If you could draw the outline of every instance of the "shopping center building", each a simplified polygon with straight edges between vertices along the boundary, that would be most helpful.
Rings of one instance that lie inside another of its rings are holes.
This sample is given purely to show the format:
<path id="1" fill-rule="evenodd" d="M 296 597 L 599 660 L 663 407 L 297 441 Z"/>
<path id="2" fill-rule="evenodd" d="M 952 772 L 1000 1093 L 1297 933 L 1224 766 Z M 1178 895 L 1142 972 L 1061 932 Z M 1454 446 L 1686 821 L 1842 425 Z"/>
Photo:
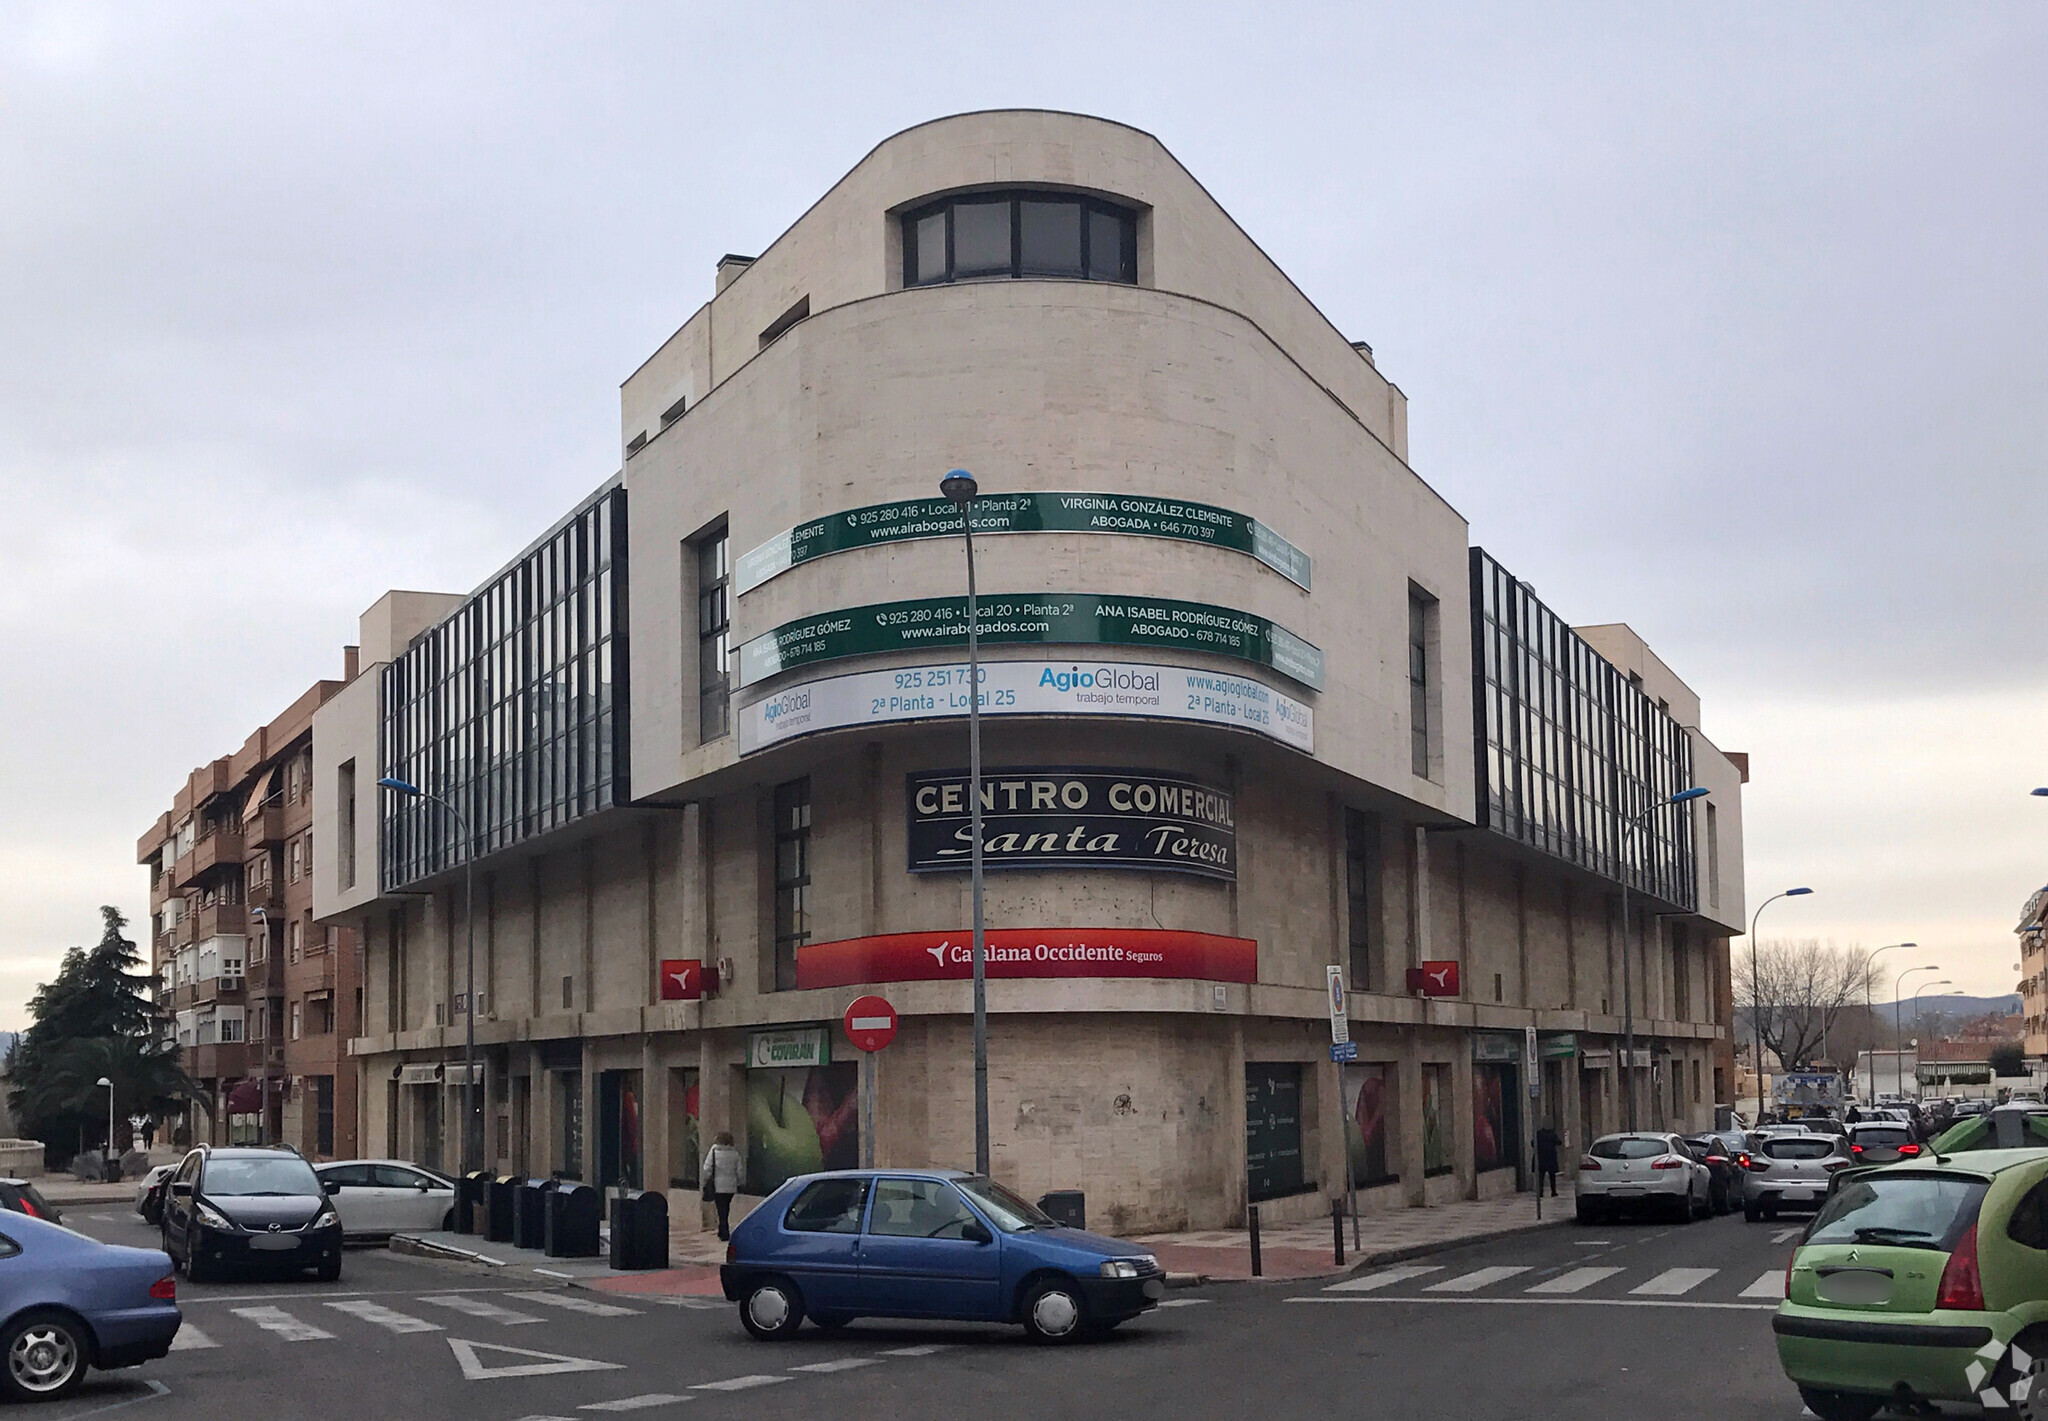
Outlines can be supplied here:
<path id="1" fill-rule="evenodd" d="M 1475 544 L 1467 521 L 1409 467 L 1405 398 L 1152 136 L 1102 119 L 1000 111 L 940 119 L 885 140 L 759 256 L 718 262 L 715 293 L 622 386 L 622 470 L 468 597 L 392 592 L 364 618 L 361 673 L 315 716 L 316 913 L 362 941 L 361 1147 L 457 1166 L 464 1032 L 479 1042 L 485 1165 L 609 1184 L 691 1187 L 701 1140 L 729 1128 L 745 1148 L 752 1189 L 858 1157 L 854 1053 L 837 1023 L 855 995 L 885 995 L 903 1024 L 878 1061 L 877 1159 L 906 1165 L 973 1161 L 965 560 L 960 516 L 937 492 L 948 469 L 971 470 L 981 640 L 993 1170 L 1028 1194 L 1082 1188 L 1092 1224 L 1128 1231 L 1227 1225 L 1254 1199 L 1268 1218 L 1317 1214 L 1352 1181 L 1369 1210 L 1494 1195 L 1522 1185 L 1534 1128 L 1549 1119 L 1576 1143 L 1626 1122 L 1625 1066 L 1641 1127 L 1706 1126 L 1728 1091 L 1729 939 L 1743 924 L 1741 764 L 1704 738 L 1698 697 L 1625 625 L 1572 628 Z M 1330 968 L 1343 969 L 1352 1062 L 1333 1061 Z M 465 866 L 474 870 L 476 992 L 469 991 Z M 375 788 L 390 775 L 447 803 Z"/>

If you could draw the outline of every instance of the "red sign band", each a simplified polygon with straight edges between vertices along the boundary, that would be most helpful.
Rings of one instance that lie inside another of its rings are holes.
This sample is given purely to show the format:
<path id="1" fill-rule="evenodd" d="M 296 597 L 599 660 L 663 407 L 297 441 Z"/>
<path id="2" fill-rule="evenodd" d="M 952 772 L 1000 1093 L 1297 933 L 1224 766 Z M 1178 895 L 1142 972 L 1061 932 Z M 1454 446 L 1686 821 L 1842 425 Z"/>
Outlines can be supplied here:
<path id="1" fill-rule="evenodd" d="M 1129 978 L 1190 979 L 1245 983 L 1257 981 L 1258 947 L 1256 940 L 1172 930 L 1101 928 L 985 930 L 988 978 Z M 954 931 L 892 934 L 807 945 L 797 949 L 797 988 L 838 987 L 870 982 L 970 980 L 972 973 L 972 933 Z"/>
<path id="2" fill-rule="evenodd" d="M 700 1000 L 705 994 L 705 971 L 701 959 L 665 959 L 660 962 L 659 990 L 658 1001 Z"/>

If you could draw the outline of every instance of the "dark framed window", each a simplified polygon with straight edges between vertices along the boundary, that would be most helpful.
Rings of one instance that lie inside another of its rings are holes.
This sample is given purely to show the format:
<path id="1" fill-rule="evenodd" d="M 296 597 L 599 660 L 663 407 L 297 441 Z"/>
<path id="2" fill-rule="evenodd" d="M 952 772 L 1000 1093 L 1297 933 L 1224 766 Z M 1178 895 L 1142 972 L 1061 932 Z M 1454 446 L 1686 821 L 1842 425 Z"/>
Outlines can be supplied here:
<path id="1" fill-rule="evenodd" d="M 967 193 L 921 207 L 903 215 L 904 284 L 918 286 L 963 280 L 1036 276 L 1137 283 L 1136 216 L 1131 210 L 1091 197 L 1042 191 Z"/>
<path id="2" fill-rule="evenodd" d="M 694 547 L 698 593 L 697 598 L 698 657 L 700 708 L 700 741 L 706 742 L 726 735 L 729 729 L 730 568 L 728 534 L 724 528 L 697 541 Z"/>
<path id="3" fill-rule="evenodd" d="M 1372 917 L 1376 883 L 1376 867 L 1374 823 L 1362 812 L 1346 809 L 1345 814 L 1348 965 L 1351 991 L 1369 992 L 1376 989 L 1372 966 Z"/>
<path id="4" fill-rule="evenodd" d="M 796 957 L 798 948 L 810 939 L 808 900 L 811 879 L 809 869 L 812 811 L 810 783 L 808 777 L 777 786 L 774 792 L 774 893 L 776 990 L 793 990 L 796 985 Z"/>
<path id="5" fill-rule="evenodd" d="M 1411 587 L 1409 596 L 1408 641 L 1412 771 L 1416 776 L 1428 778 L 1431 772 L 1434 729 L 1430 712 L 1432 684 L 1430 648 L 1431 621 L 1435 607 L 1434 599 Z"/>

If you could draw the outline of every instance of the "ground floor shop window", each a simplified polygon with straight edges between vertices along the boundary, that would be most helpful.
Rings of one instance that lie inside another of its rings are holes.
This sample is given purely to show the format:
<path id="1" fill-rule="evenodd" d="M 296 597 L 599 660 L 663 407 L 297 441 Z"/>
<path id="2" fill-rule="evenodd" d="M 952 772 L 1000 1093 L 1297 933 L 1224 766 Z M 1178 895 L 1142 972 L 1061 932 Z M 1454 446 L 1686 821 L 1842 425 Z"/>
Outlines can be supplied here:
<path id="1" fill-rule="evenodd" d="M 1347 1143 L 1352 1181 L 1359 1188 L 1390 1182 L 1399 1177 L 1390 1169 L 1388 1139 L 1394 1120 L 1393 1100 L 1396 1077 L 1394 1068 L 1384 1064 L 1356 1064 L 1343 1067 L 1343 1083 Z"/>
<path id="2" fill-rule="evenodd" d="M 758 1069 L 747 1072 L 747 1193 L 765 1195 L 793 1176 L 820 1171 L 855 1168 L 859 1160 L 857 1085 L 857 1067 L 852 1061 L 803 1067 Z"/>
<path id="3" fill-rule="evenodd" d="M 1498 1063 L 1479 1063 L 1474 1066 L 1473 1101 L 1474 1169 L 1481 1171 L 1512 1167 L 1516 1162 L 1519 1125 L 1517 1070 L 1514 1066 Z"/>
<path id="4" fill-rule="evenodd" d="M 443 1166 L 442 1086 L 437 1083 L 416 1087 L 421 1147 L 420 1161 L 431 1169 L 440 1170 Z"/>
<path id="5" fill-rule="evenodd" d="M 1302 1140 L 1302 1069 L 1299 1063 L 1251 1063 L 1246 1065 L 1246 1132 L 1248 1189 L 1251 1202 L 1300 1193 L 1305 1189 Z"/>
<path id="6" fill-rule="evenodd" d="M 318 1154 L 332 1158 L 335 1151 L 335 1121 L 334 1078 L 331 1074 L 311 1077 L 315 1102 L 315 1149 Z"/>
<path id="7" fill-rule="evenodd" d="M 1454 1167 L 1448 1124 L 1450 1115 L 1451 1089 L 1451 1069 L 1450 1065 L 1434 1064 L 1422 1066 L 1422 1109 L 1424 1173 L 1427 1177 L 1451 1173 Z"/>
<path id="8" fill-rule="evenodd" d="M 556 1072 L 558 1116 L 561 1123 L 560 1140 L 561 1149 L 559 1175 L 581 1181 L 583 1174 L 584 1116 L 581 1070 Z"/>
<path id="9" fill-rule="evenodd" d="M 705 1147 L 700 1142 L 700 1090 L 698 1069 L 670 1069 L 669 1112 L 671 1155 L 669 1165 L 670 1187 L 694 1190 L 700 1186 L 700 1164 Z"/>
<path id="10" fill-rule="evenodd" d="M 641 1075 L 639 1070 L 601 1071 L 598 1082 L 600 1115 L 598 1165 L 598 1185 L 640 1189 L 642 1180 L 641 1149 L 642 1136 L 640 1115 Z"/>

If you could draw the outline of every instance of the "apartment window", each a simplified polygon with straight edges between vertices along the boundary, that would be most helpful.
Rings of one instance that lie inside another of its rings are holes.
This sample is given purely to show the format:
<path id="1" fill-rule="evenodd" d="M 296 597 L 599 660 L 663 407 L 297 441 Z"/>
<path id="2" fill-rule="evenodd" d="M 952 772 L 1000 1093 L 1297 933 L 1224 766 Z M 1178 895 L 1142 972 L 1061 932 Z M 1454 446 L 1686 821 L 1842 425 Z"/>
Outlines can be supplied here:
<path id="1" fill-rule="evenodd" d="M 962 195 L 917 209 L 902 218 L 905 286 L 918 286 L 961 280 L 1039 276 L 1136 284 L 1136 214 L 1098 199 L 1036 191 Z"/>
<path id="2" fill-rule="evenodd" d="M 313 834 L 309 830 L 303 837 L 303 860 L 302 871 L 309 880 L 313 871 Z"/>
<path id="3" fill-rule="evenodd" d="M 301 787 L 299 762 L 295 759 L 287 765 L 287 802 L 295 803 L 299 800 Z"/>
<path id="4" fill-rule="evenodd" d="M 293 919 L 287 926 L 288 963 L 296 964 L 302 960 L 303 952 L 302 923 L 297 919 Z"/>
<path id="5" fill-rule="evenodd" d="M 561 1008 L 566 1011 L 574 1008 L 574 976 L 566 975 L 561 978 L 560 996 L 561 1000 Z"/>
<path id="6" fill-rule="evenodd" d="M 1691 1064 L 1691 1096 L 1694 1103 L 1701 1103 L 1702 1097 L 1702 1070 L 1701 1063 L 1695 1059 Z"/>
<path id="7" fill-rule="evenodd" d="M 287 878 L 289 882 L 297 883 L 301 874 L 301 843 L 295 839 L 289 843 L 287 856 L 288 864 Z"/>
<path id="8" fill-rule="evenodd" d="M 1413 775 L 1428 778 L 1431 772 L 1434 730 L 1430 716 L 1431 685 L 1430 648 L 1430 625 L 1435 609 L 1434 599 L 1411 587 L 1408 606 L 1408 671 L 1410 686 L 1411 764 Z"/>
<path id="9" fill-rule="evenodd" d="M 337 772 L 337 803 L 341 846 L 339 858 L 339 885 L 342 890 L 354 889 L 357 880 L 356 765 L 353 758 L 340 766 Z"/>
<path id="10" fill-rule="evenodd" d="M 1718 908 L 1720 904 L 1720 848 L 1718 832 L 1718 809 L 1711 801 L 1705 805 L 1705 825 L 1709 898 L 1710 907 Z"/>
<path id="11" fill-rule="evenodd" d="M 775 990 L 790 990 L 796 987 L 796 956 L 798 948 L 809 940 L 808 890 L 810 885 L 809 860 L 812 818 L 810 783 L 808 777 L 775 787 L 774 795 Z"/>
<path id="12" fill-rule="evenodd" d="M 221 1043 L 236 1043 L 244 1040 L 244 1023 L 241 1019 L 223 1017 L 218 1022 L 218 1038 Z"/>
<path id="13" fill-rule="evenodd" d="M 730 628 L 730 578 L 728 533 L 723 528 L 694 544 L 698 591 L 698 655 L 700 698 L 700 741 L 706 742 L 728 734 L 730 701 L 728 675 Z"/>
<path id="14" fill-rule="evenodd" d="M 302 1004 L 295 999 L 290 1005 L 289 1012 L 289 1036 L 291 1040 L 297 1040 L 301 1038 L 302 1032 Z"/>
<path id="15" fill-rule="evenodd" d="M 1373 991 L 1376 985 L 1372 964 L 1372 942 L 1373 900 L 1376 883 L 1373 823 L 1360 811 L 1346 810 L 1345 815 L 1348 966 L 1351 989 L 1357 991 Z"/>

